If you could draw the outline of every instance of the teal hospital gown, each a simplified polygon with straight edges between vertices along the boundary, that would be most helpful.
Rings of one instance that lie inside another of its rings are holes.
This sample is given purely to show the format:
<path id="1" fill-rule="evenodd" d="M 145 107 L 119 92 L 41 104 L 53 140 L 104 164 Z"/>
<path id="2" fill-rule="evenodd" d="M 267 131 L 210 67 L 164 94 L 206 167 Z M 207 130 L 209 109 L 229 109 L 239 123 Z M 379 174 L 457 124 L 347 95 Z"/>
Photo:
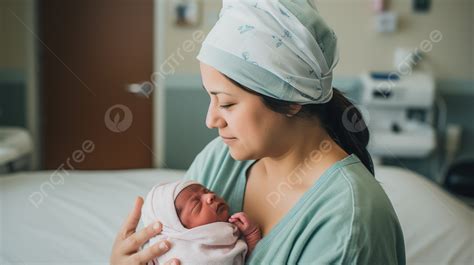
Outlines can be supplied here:
<path id="1" fill-rule="evenodd" d="M 403 234 L 396 214 L 387 196 L 377 181 L 364 166 L 356 155 L 352 154 L 331 166 L 300 199 L 258 244 L 245 263 L 252 264 L 365 264 L 372 265 L 405 264 L 405 254 Z M 195 159 L 186 174 L 186 178 L 198 181 L 227 201 L 230 207 L 231 213 L 242 211 L 243 199 L 246 183 L 246 171 L 255 161 L 236 161 L 230 155 L 228 148 L 219 137 L 206 146 Z"/>

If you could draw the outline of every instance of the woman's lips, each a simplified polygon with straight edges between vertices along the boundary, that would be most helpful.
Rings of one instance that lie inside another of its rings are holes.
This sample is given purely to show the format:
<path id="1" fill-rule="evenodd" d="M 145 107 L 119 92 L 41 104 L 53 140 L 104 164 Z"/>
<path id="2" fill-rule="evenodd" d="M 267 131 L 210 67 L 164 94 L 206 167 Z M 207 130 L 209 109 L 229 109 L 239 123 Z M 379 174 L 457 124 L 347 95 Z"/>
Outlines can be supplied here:
<path id="1" fill-rule="evenodd" d="M 238 138 L 232 137 L 225 137 L 221 136 L 221 137 L 225 143 L 230 143 L 236 140 Z"/>

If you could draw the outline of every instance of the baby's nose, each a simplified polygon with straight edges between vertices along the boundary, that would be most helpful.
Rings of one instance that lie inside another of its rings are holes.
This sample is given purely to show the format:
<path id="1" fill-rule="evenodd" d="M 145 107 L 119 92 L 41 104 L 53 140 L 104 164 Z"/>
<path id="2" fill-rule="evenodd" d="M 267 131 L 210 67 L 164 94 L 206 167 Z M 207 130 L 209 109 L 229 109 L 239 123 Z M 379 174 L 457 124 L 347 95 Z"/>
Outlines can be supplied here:
<path id="1" fill-rule="evenodd" d="M 215 194 L 213 193 L 209 193 L 205 195 L 206 197 L 206 201 L 208 204 L 212 204 L 215 199 Z"/>

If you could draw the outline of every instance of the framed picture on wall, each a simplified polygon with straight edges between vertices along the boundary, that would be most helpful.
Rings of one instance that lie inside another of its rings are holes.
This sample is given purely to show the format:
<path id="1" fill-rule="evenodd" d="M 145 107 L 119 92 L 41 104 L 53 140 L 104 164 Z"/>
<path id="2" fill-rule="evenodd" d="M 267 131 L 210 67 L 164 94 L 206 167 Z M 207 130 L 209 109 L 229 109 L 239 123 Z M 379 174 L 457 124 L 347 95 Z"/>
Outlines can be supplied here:
<path id="1" fill-rule="evenodd" d="M 173 0 L 173 7 L 174 23 L 176 26 L 183 27 L 197 26 L 199 22 L 199 0 Z"/>

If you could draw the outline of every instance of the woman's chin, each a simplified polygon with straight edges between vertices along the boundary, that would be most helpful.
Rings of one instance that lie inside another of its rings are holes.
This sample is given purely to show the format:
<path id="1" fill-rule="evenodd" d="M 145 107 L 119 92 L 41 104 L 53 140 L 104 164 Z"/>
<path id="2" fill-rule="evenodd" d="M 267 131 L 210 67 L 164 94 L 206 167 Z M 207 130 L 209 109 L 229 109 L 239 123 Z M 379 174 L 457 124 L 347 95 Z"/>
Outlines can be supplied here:
<path id="1" fill-rule="evenodd" d="M 242 161 L 247 160 L 251 160 L 252 158 L 252 156 L 248 153 L 239 151 L 232 148 L 229 148 L 229 152 L 231 156 L 234 160 Z"/>

